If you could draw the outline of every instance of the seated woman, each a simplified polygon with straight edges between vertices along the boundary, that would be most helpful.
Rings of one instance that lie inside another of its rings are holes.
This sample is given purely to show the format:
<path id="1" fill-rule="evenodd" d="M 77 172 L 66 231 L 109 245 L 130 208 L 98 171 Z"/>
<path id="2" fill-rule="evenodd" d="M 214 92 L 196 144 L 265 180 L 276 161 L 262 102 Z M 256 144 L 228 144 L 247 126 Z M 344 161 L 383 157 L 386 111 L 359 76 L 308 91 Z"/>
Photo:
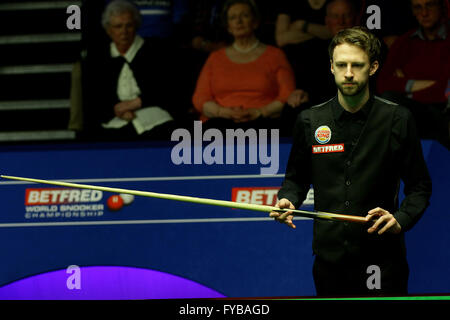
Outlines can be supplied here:
<path id="1" fill-rule="evenodd" d="M 282 113 L 286 100 L 295 88 L 295 81 L 292 69 L 283 52 L 278 48 L 261 43 L 256 37 L 255 32 L 259 23 L 258 11 L 253 1 L 249 0 L 230 0 L 225 3 L 223 11 L 223 18 L 227 29 L 234 41 L 231 45 L 211 53 L 201 71 L 193 97 L 193 103 L 196 109 L 201 113 L 201 117 L 206 126 L 222 128 L 245 127 L 274 127 L 274 119 L 279 118 Z"/>
<path id="2" fill-rule="evenodd" d="M 163 67 L 162 56 L 155 48 L 149 46 L 143 38 L 136 34 L 140 24 L 140 14 L 134 5 L 129 2 L 121 0 L 116 0 L 109 3 L 103 13 L 102 22 L 104 29 L 112 41 L 106 56 L 101 56 L 95 67 L 95 72 L 89 72 L 95 80 L 95 94 L 89 107 L 88 114 L 92 117 L 91 121 L 99 130 L 100 124 L 103 128 L 104 138 L 116 140 L 131 139 L 139 137 L 165 139 L 169 136 L 167 128 L 173 124 L 173 118 L 166 109 L 169 103 L 164 93 L 166 89 L 168 70 Z"/>

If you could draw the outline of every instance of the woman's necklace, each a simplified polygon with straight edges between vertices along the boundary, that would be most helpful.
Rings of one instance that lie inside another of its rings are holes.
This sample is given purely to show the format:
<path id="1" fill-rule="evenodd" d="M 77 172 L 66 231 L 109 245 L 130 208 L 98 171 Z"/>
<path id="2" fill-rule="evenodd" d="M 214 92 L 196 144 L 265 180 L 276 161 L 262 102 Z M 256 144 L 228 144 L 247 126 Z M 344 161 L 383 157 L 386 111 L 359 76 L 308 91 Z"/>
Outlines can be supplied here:
<path id="1" fill-rule="evenodd" d="M 258 41 L 257 39 L 253 45 L 249 47 L 244 49 L 240 47 L 234 42 L 232 45 L 235 50 L 241 53 L 246 53 L 250 52 L 256 48 L 259 44 L 259 39 Z"/>

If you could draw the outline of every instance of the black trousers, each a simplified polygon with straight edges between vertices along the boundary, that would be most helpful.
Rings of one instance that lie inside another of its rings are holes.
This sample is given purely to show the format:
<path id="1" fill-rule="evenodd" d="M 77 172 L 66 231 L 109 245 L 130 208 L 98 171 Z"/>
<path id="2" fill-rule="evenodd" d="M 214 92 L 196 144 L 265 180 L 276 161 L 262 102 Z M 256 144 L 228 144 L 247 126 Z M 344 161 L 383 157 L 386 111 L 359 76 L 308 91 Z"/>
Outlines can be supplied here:
<path id="1" fill-rule="evenodd" d="M 316 256 L 313 266 L 313 275 L 317 296 L 339 297 L 348 296 L 398 296 L 407 295 L 409 271 L 408 263 L 405 258 L 401 258 L 380 262 L 372 261 L 367 263 L 359 261 L 350 261 L 343 263 L 331 263 L 321 259 Z"/>

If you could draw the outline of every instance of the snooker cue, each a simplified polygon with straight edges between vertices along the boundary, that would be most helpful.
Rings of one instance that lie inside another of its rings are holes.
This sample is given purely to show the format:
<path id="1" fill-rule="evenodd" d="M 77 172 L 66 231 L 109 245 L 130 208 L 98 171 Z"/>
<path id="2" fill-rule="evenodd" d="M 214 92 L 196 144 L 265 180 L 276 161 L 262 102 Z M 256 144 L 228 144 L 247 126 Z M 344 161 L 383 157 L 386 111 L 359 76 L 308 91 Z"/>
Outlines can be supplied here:
<path id="1" fill-rule="evenodd" d="M 187 196 L 159 193 L 127 189 L 106 187 L 100 186 L 72 183 L 60 181 L 38 179 L 21 177 L 4 175 L 0 175 L 0 177 L 6 179 L 23 181 L 37 183 L 55 185 L 65 187 L 95 190 L 116 193 L 129 194 L 139 196 L 171 200 L 195 203 L 240 209 L 264 212 L 268 213 L 273 211 L 281 213 L 289 211 L 294 216 L 337 221 L 343 221 L 361 223 L 366 223 L 367 221 L 365 217 L 341 214 L 322 212 L 317 212 L 289 209 L 281 209 L 274 206 L 244 203 L 240 203 L 231 201 L 202 198 Z"/>

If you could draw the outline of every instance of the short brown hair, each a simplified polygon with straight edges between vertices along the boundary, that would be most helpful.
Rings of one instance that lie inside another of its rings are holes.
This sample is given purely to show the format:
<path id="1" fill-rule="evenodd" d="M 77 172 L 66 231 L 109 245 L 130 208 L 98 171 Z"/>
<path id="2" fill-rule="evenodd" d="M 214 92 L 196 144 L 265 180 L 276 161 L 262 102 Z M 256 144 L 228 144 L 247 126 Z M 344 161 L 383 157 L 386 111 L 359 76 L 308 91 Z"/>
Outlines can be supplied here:
<path id="1" fill-rule="evenodd" d="M 224 3 L 224 4 L 222 8 L 221 17 L 223 26 L 225 27 L 225 30 L 228 26 L 228 11 L 230 7 L 236 4 L 243 4 L 248 5 L 252 13 L 254 18 L 258 21 L 262 20 L 261 19 L 261 16 L 259 10 L 257 6 L 253 0 L 229 0 Z"/>
<path id="2" fill-rule="evenodd" d="M 335 47 L 339 45 L 344 43 L 354 45 L 362 49 L 368 54 L 369 60 L 371 64 L 375 61 L 379 60 L 381 49 L 381 43 L 379 39 L 374 35 L 365 27 L 356 26 L 356 27 L 349 28 L 339 31 L 333 38 L 328 48 L 329 56 L 332 61 Z"/>

